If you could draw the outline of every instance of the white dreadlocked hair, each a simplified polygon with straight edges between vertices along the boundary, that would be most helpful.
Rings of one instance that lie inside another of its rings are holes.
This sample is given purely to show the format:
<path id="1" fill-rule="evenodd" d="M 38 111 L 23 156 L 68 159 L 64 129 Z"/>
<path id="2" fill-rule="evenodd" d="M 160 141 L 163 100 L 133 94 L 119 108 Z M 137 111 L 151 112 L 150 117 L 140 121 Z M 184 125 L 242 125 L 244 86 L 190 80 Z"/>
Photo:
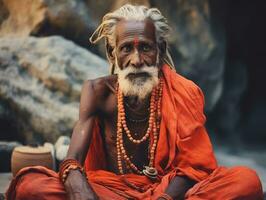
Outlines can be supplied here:
<path id="1" fill-rule="evenodd" d="M 125 5 L 116 10 L 112 12 L 108 13 L 103 17 L 102 22 L 95 31 L 90 38 L 90 42 L 94 44 L 103 38 L 105 38 L 105 42 L 111 46 L 111 47 L 115 48 L 115 28 L 118 22 L 122 20 L 129 20 L 142 21 L 146 19 L 151 19 L 154 24 L 156 32 L 156 36 L 157 44 L 163 41 L 167 43 L 167 39 L 169 35 L 170 28 L 166 19 L 157 8 L 149 8 L 145 6 L 136 6 L 129 4 L 125 4 Z M 175 69 L 173 61 L 168 49 L 167 47 L 164 57 L 162 58 L 165 63 L 169 65 L 173 69 Z M 110 62 L 111 66 L 111 74 L 113 74 L 115 69 L 115 64 Z"/>

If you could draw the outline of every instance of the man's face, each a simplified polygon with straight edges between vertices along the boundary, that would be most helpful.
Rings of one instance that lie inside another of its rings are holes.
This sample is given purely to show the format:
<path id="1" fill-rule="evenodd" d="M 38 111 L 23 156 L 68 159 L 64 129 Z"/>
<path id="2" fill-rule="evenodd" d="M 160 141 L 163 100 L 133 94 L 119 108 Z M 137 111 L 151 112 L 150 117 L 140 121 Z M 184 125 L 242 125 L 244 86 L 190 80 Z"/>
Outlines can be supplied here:
<path id="1" fill-rule="evenodd" d="M 153 24 L 150 20 L 140 21 L 127 21 L 123 20 L 125 21 L 121 21 L 117 24 L 116 31 L 116 53 L 117 57 L 118 65 L 120 69 L 124 69 L 130 65 L 136 68 L 140 68 L 144 66 L 144 65 L 151 66 L 156 64 L 157 54 L 157 48 L 155 32 L 155 28 Z"/>
<path id="2" fill-rule="evenodd" d="M 116 66 L 118 73 L 118 79 L 120 87 L 125 95 L 129 95 L 137 96 L 141 99 L 145 98 L 151 91 L 154 86 L 158 84 L 158 69 L 159 57 L 157 45 L 156 40 L 155 29 L 154 25 L 150 20 L 140 21 L 124 21 L 126 20 L 118 22 L 116 29 L 116 39 L 115 58 Z"/>

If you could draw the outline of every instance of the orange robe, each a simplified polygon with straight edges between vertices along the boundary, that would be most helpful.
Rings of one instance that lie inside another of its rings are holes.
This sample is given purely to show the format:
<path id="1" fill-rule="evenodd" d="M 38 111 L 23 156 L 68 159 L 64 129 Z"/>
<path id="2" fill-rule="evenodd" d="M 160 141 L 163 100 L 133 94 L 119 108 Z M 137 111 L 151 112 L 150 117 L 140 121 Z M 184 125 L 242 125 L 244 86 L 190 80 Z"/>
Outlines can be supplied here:
<path id="1" fill-rule="evenodd" d="M 205 199 L 225 200 L 234 199 L 263 200 L 262 187 L 256 172 L 246 167 L 236 167 L 232 168 L 218 167 L 208 135 L 204 126 L 205 118 L 203 111 L 204 103 L 204 98 L 202 92 L 193 82 L 188 80 L 174 72 L 165 64 L 162 69 L 164 81 L 162 101 L 162 118 L 160 126 L 160 133 L 155 156 L 155 166 L 158 171 L 160 179 L 154 183 L 144 176 L 133 174 L 119 175 L 106 171 L 106 166 L 103 145 L 99 132 L 99 127 L 96 120 L 94 128 L 92 142 L 86 158 L 85 165 L 86 172 L 89 178 L 89 182 L 93 188 L 102 200 L 117 199 L 134 199 L 149 200 L 157 199 L 165 190 L 174 176 L 186 176 L 197 182 L 186 194 L 185 199 L 194 200 Z M 29 200 L 34 199 L 65 199 L 66 195 L 63 186 L 59 180 L 57 173 L 42 167 L 29 167 L 21 170 L 11 183 L 7 195 L 7 199 Z M 143 190 L 142 193 L 131 186 L 132 184 Z"/>

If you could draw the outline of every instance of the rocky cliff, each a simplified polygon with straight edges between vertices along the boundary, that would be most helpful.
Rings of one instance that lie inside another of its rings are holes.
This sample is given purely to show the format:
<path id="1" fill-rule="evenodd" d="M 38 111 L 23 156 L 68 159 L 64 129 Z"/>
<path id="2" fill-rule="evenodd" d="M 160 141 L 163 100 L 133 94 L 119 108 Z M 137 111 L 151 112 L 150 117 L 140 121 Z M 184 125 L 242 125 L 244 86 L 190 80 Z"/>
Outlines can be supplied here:
<path id="1" fill-rule="evenodd" d="M 79 99 L 82 83 L 86 80 L 102 76 L 108 73 L 108 66 L 106 61 L 69 41 L 57 36 L 39 38 L 33 37 L 26 37 L 22 38 L 6 37 L 0 38 L 0 100 L 3 110 L 0 114 L 0 119 L 4 119 L 12 124 L 15 124 L 22 139 L 28 143 L 37 141 L 41 142 L 46 141 L 54 142 L 61 135 L 70 135 L 75 122 L 78 118 L 78 107 Z M 7 132 L 6 134 L 12 134 Z"/>

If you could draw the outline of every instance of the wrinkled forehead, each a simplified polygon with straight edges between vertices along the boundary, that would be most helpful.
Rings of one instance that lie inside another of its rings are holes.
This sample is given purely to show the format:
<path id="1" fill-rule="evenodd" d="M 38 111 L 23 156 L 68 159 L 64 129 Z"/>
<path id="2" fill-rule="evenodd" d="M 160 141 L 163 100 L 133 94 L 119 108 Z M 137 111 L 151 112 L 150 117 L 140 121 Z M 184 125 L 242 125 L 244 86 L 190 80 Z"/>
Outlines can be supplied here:
<path id="1" fill-rule="evenodd" d="M 128 39 L 137 38 L 145 40 L 149 40 L 155 43 L 156 43 L 156 35 L 154 23 L 149 19 L 145 19 L 147 20 L 138 21 L 134 20 L 123 20 L 119 21 L 116 27 L 116 44 L 117 44 L 122 40 Z"/>

